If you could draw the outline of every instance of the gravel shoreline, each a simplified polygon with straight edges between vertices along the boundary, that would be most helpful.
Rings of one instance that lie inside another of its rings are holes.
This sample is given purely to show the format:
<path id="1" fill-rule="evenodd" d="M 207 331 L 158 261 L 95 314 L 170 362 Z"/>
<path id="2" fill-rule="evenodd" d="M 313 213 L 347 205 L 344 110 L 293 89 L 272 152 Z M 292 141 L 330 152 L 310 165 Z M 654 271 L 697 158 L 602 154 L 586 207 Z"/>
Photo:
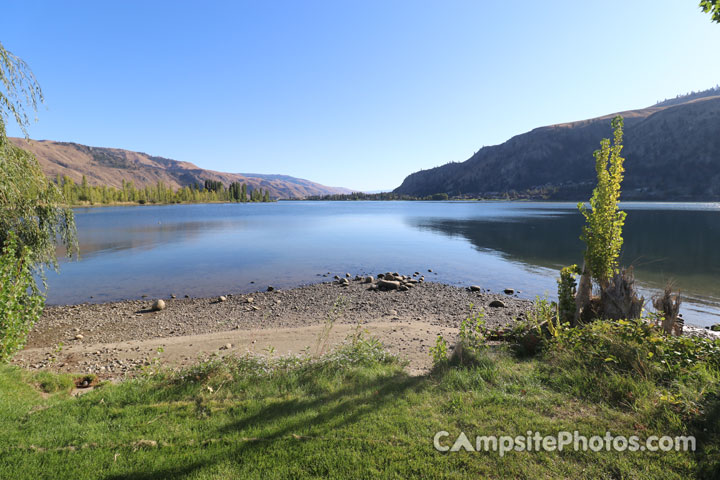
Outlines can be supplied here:
<path id="1" fill-rule="evenodd" d="M 165 298 L 166 308 L 160 311 L 151 311 L 153 299 L 66 306 L 48 306 L 31 332 L 25 349 L 16 356 L 14 363 L 25 367 L 79 373 L 95 373 L 105 377 L 113 377 L 130 374 L 153 361 L 156 353 L 149 350 L 155 345 L 186 343 L 191 348 L 195 337 L 208 339 L 207 335 L 233 331 L 236 339 L 244 339 L 243 333 L 279 329 L 292 336 L 295 329 L 323 325 L 330 314 L 338 325 L 372 325 L 378 322 L 393 323 L 417 330 L 414 337 L 405 339 L 393 337 L 390 342 L 398 354 L 407 351 L 413 342 L 418 343 L 425 355 L 438 332 L 456 332 L 461 322 L 473 311 L 483 309 L 488 326 L 505 325 L 525 316 L 532 302 L 504 293 L 494 293 L 430 282 L 418 282 L 407 290 L 373 290 L 359 277 L 352 279 L 309 285 L 291 289 L 259 292 L 248 294 L 206 298 Z M 499 301 L 504 306 L 492 307 Z"/>

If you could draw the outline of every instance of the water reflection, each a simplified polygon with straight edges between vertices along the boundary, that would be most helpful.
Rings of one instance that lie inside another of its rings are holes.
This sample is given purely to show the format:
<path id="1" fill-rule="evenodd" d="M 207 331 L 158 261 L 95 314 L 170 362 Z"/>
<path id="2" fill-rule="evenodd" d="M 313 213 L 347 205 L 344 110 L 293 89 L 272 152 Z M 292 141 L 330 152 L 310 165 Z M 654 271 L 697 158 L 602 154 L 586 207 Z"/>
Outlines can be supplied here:
<path id="1" fill-rule="evenodd" d="M 410 271 L 433 269 L 432 280 L 458 285 L 479 284 L 497 291 L 510 285 L 530 296 L 556 291 L 555 277 L 560 266 L 581 262 L 583 246 L 578 237 L 584 220 L 571 203 L 447 202 L 282 202 L 273 204 L 223 204 L 158 206 L 81 209 L 76 212 L 81 255 L 80 262 L 64 262 L 59 275 L 50 272 L 48 303 L 75 303 L 178 294 L 205 295 L 253 291 L 265 284 L 285 288 L 322 280 L 328 272 L 376 273 L 385 270 Z M 635 266 L 638 279 L 648 287 L 661 288 L 669 278 L 692 300 L 683 309 L 705 310 L 717 315 L 720 310 L 720 209 L 718 205 L 678 204 L 633 204 L 622 206 L 628 211 L 622 264 Z M 698 323 L 718 322 L 713 319 Z"/>
<path id="2" fill-rule="evenodd" d="M 621 264 L 634 266 L 638 280 L 656 288 L 662 287 L 668 281 L 673 281 L 678 288 L 695 296 L 718 297 L 720 282 L 720 215 L 717 210 L 695 211 L 629 209 L 624 232 L 625 242 L 622 253 Z M 531 214 L 521 219 L 479 218 L 471 219 L 439 218 L 427 219 L 415 218 L 407 220 L 416 228 L 467 239 L 479 251 L 498 251 L 505 259 L 530 265 L 556 268 L 574 263 L 581 263 L 584 245 L 579 239 L 584 218 L 575 210 L 558 210 L 553 213 L 544 210 L 541 215 Z"/>
<path id="3" fill-rule="evenodd" d="M 201 237 L 214 235 L 224 231 L 243 231 L 247 226 L 247 221 L 239 220 L 188 221 L 158 222 L 153 224 L 131 225 L 96 225 L 92 227 L 79 226 L 78 244 L 80 256 L 85 259 L 101 254 L 131 250 L 143 251 L 174 243 L 193 242 L 201 241 Z M 57 251 L 58 257 L 68 261 L 65 257 L 65 247 L 58 247 Z"/>

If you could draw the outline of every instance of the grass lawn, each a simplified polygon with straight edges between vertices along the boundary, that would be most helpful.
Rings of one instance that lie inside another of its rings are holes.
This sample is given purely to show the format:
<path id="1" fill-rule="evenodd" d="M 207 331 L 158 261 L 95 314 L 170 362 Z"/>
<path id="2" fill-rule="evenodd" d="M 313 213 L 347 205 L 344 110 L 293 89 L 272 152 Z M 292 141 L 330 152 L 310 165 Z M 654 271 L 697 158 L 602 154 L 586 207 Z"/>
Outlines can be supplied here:
<path id="1" fill-rule="evenodd" d="M 373 342 L 363 341 L 315 361 L 289 359 L 268 364 L 264 359 L 241 358 L 203 363 L 177 374 L 161 370 L 118 384 L 106 384 L 80 397 L 70 397 L 71 377 L 0 366 L 0 479 L 140 479 L 185 478 L 191 479 L 264 478 L 665 478 L 709 478 L 718 474 L 718 409 L 707 409 L 689 419 L 664 407 L 652 410 L 575 391 L 562 380 L 572 379 L 552 371 L 541 358 L 519 359 L 501 348 L 487 353 L 472 367 L 446 369 L 421 378 L 405 375 L 401 365 Z M 528 431 L 554 435 L 559 431 L 577 431 L 589 437 L 610 431 L 615 435 L 698 435 L 698 452 L 511 452 L 502 457 L 494 452 L 438 452 L 433 446 L 434 433 L 444 430 L 451 434 L 442 442 L 449 446 L 462 430 L 473 442 L 476 435 L 524 435 Z"/>

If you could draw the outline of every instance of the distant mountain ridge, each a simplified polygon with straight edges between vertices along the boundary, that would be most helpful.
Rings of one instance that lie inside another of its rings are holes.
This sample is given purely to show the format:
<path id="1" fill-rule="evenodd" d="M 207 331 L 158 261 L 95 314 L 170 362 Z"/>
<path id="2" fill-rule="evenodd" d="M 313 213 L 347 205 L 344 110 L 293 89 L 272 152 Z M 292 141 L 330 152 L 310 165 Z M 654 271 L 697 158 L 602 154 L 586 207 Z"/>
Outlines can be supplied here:
<path id="1" fill-rule="evenodd" d="M 611 138 L 610 121 L 616 113 L 592 119 L 541 127 L 514 137 L 502 144 L 483 148 L 465 162 L 448 164 L 410 174 L 394 192 L 401 194 L 424 196 L 439 193 L 497 198 L 518 197 L 576 200 L 587 198 L 595 182 L 593 152 L 598 149 L 601 138 Z M 720 201 L 720 88 L 663 101 L 649 108 L 621 112 L 626 121 L 623 155 L 626 159 L 623 200 L 663 200 Z"/>
<path id="2" fill-rule="evenodd" d="M 93 147 L 70 142 L 61 142 L 46 140 L 28 140 L 20 138 L 11 138 L 13 144 L 33 152 L 45 174 L 53 180 L 58 174 L 65 175 L 79 183 L 84 175 L 91 185 L 105 185 L 120 188 L 123 181 L 133 181 L 136 187 L 141 188 L 161 181 L 174 189 L 193 184 L 203 184 L 205 180 L 221 181 L 227 186 L 233 182 L 247 183 L 249 190 L 261 189 L 269 191 L 272 198 L 301 198 L 309 196 L 343 193 L 351 193 L 349 189 L 337 187 L 329 187 L 307 180 L 279 174 L 249 174 L 221 172 L 203 169 L 191 163 L 117 148 Z"/>

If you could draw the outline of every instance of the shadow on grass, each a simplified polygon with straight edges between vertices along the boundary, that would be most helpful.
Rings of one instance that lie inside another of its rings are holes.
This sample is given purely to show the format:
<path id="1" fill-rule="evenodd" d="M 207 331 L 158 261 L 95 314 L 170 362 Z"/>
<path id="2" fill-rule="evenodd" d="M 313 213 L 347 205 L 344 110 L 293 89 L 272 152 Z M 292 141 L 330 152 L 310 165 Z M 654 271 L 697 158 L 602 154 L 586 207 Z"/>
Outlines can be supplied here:
<path id="1" fill-rule="evenodd" d="M 708 406 L 704 414 L 694 419 L 691 425 L 689 434 L 696 437 L 697 445 L 696 455 L 698 456 L 698 473 L 697 478 L 702 479 L 716 479 L 720 478 L 720 395 L 714 394 L 707 402 Z"/>
<path id="2" fill-rule="evenodd" d="M 262 438 L 255 441 L 245 441 L 236 446 L 226 447 L 227 451 L 219 459 L 216 450 L 208 449 L 201 460 L 193 461 L 187 464 L 158 469 L 154 471 L 136 471 L 105 477 L 111 480 L 127 479 L 144 480 L 172 478 L 183 478 L 194 474 L 203 469 L 211 467 L 223 459 L 244 456 L 251 458 L 254 451 L 265 448 L 272 443 L 303 432 L 313 426 L 313 436 L 330 435 L 338 428 L 360 421 L 363 416 L 382 409 L 386 405 L 413 391 L 421 391 L 427 383 L 427 377 L 411 377 L 404 373 L 397 373 L 388 377 L 371 379 L 350 385 L 333 392 L 313 396 L 306 399 L 292 399 L 274 403 L 249 416 L 223 426 L 216 431 L 219 436 L 251 430 L 262 432 Z M 327 407 L 339 401 L 337 405 Z"/>

